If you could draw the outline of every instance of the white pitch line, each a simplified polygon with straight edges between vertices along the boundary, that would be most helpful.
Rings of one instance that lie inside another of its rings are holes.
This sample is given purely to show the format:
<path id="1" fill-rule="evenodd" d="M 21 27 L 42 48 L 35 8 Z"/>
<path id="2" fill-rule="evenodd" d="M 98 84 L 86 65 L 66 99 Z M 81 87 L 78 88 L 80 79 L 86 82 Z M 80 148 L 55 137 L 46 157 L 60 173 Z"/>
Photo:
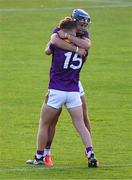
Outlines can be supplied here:
<path id="1" fill-rule="evenodd" d="M 68 6 L 66 7 L 53 7 L 49 8 L 47 7 L 43 8 L 45 7 L 35 8 L 2 8 L 1 7 L 0 12 L 40 12 L 51 11 L 56 10 L 54 11 L 63 10 L 70 10 L 74 9 L 74 7 Z M 124 3 L 122 4 L 118 4 L 104 5 L 88 6 L 82 6 L 78 8 L 86 9 L 90 9 L 105 8 L 127 8 L 132 7 L 132 3 Z"/>
<path id="2" fill-rule="evenodd" d="M 118 0 L 118 1 L 113 0 L 115 1 L 107 0 L 67 0 L 70 2 L 90 2 L 103 3 L 114 3 L 112 4 L 117 3 L 121 3 L 123 2 Z M 127 1 L 126 1 L 126 2 L 130 3 Z"/>
<path id="3" fill-rule="evenodd" d="M 81 169 L 85 169 L 88 167 L 86 166 L 87 167 L 81 166 L 60 166 L 46 167 L 42 166 L 44 167 L 32 166 L 31 164 L 32 168 L 31 169 L 30 164 L 28 167 L 20 168 L 15 168 L 9 169 L 11 168 L 5 169 L 0 169 L 0 173 L 4 173 L 17 172 L 25 172 L 40 171 L 45 171 L 49 170 L 51 171 L 56 169 L 57 171 L 57 169 L 60 170 L 58 169 L 63 170 L 69 169 L 74 170 L 72 169 L 76 170 Z M 132 164 L 122 164 L 124 165 L 118 164 L 112 164 L 114 165 L 110 164 L 112 165 L 100 165 L 99 169 L 100 167 L 101 169 L 104 168 L 128 168 L 128 167 L 132 168 Z"/>

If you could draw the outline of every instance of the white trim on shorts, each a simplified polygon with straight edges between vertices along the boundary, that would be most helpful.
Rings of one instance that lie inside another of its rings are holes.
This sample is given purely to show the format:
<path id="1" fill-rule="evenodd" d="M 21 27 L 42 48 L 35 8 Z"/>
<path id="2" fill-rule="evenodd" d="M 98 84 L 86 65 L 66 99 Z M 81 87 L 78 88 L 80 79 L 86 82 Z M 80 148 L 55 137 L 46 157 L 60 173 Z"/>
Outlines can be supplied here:
<path id="1" fill-rule="evenodd" d="M 79 90 L 80 96 L 83 96 L 85 93 L 83 87 L 81 83 L 81 82 L 80 80 L 78 84 L 79 86 Z"/>
<path id="2" fill-rule="evenodd" d="M 81 106 L 82 104 L 81 98 L 80 97 L 80 93 L 78 92 L 70 92 L 57 90 L 51 89 L 50 88 L 48 98 L 47 105 L 57 109 L 61 108 L 64 104 L 68 109 Z"/>

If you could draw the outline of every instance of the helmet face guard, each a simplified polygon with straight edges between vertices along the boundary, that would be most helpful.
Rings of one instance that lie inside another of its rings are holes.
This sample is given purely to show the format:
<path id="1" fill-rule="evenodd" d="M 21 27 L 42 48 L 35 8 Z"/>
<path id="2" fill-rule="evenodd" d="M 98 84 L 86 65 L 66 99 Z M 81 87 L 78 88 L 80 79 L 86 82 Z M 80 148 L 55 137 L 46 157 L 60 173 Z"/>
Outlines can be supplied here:
<path id="1" fill-rule="evenodd" d="M 91 22 L 90 15 L 88 13 L 81 9 L 74 9 L 72 13 L 72 16 L 73 20 L 81 22 L 88 24 Z"/>

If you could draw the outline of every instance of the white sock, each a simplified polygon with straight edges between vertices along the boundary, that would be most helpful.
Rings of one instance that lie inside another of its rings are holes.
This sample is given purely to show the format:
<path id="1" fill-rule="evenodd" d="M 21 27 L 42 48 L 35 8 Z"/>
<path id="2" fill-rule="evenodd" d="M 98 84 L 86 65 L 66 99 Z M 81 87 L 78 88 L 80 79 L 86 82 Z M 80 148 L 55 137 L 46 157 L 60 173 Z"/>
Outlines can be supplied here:
<path id="1" fill-rule="evenodd" d="M 37 159 L 41 159 L 39 158 L 43 157 L 43 155 L 37 154 L 36 155 Z"/>
<path id="2" fill-rule="evenodd" d="M 86 153 L 87 157 L 90 158 L 92 153 L 93 154 L 95 153 L 93 151 L 90 151 Z"/>
<path id="3" fill-rule="evenodd" d="M 51 149 L 44 149 L 44 156 L 49 155 L 51 155 Z"/>

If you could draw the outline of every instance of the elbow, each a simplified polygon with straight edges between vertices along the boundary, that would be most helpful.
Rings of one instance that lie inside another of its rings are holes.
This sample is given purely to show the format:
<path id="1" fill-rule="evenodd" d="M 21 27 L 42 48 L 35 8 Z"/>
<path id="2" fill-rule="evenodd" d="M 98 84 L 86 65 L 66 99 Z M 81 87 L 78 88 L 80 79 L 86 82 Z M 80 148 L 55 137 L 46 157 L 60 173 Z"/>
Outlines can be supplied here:
<path id="1" fill-rule="evenodd" d="M 44 52 L 46 55 L 50 55 L 52 53 L 47 49 L 45 49 Z"/>
<path id="2" fill-rule="evenodd" d="M 45 54 L 48 55 L 47 52 L 47 48 L 45 48 L 44 51 Z"/>
<path id="3" fill-rule="evenodd" d="M 54 34 L 51 36 L 51 40 L 50 40 L 52 44 L 56 45 L 58 39 L 58 35 Z"/>
<path id="4" fill-rule="evenodd" d="M 91 44 L 88 44 L 87 47 L 88 51 L 91 47 Z"/>
<path id="5" fill-rule="evenodd" d="M 89 44 L 85 44 L 85 46 L 84 44 L 82 48 L 86 49 L 84 50 L 89 50 L 91 47 L 91 45 Z"/>
<path id="6" fill-rule="evenodd" d="M 46 50 L 45 53 L 46 55 L 50 55 L 49 54 Z"/>
<path id="7" fill-rule="evenodd" d="M 91 41 L 89 39 L 88 41 L 84 43 L 84 47 L 87 51 L 88 50 L 91 48 Z"/>
<path id="8" fill-rule="evenodd" d="M 92 48 L 91 47 L 91 40 L 89 40 L 88 43 L 88 49 Z"/>
<path id="9" fill-rule="evenodd" d="M 91 41 L 88 41 L 86 45 L 87 50 L 89 50 L 91 47 Z"/>
<path id="10" fill-rule="evenodd" d="M 56 45 L 57 43 L 57 38 L 52 38 L 51 41 L 52 44 Z"/>

